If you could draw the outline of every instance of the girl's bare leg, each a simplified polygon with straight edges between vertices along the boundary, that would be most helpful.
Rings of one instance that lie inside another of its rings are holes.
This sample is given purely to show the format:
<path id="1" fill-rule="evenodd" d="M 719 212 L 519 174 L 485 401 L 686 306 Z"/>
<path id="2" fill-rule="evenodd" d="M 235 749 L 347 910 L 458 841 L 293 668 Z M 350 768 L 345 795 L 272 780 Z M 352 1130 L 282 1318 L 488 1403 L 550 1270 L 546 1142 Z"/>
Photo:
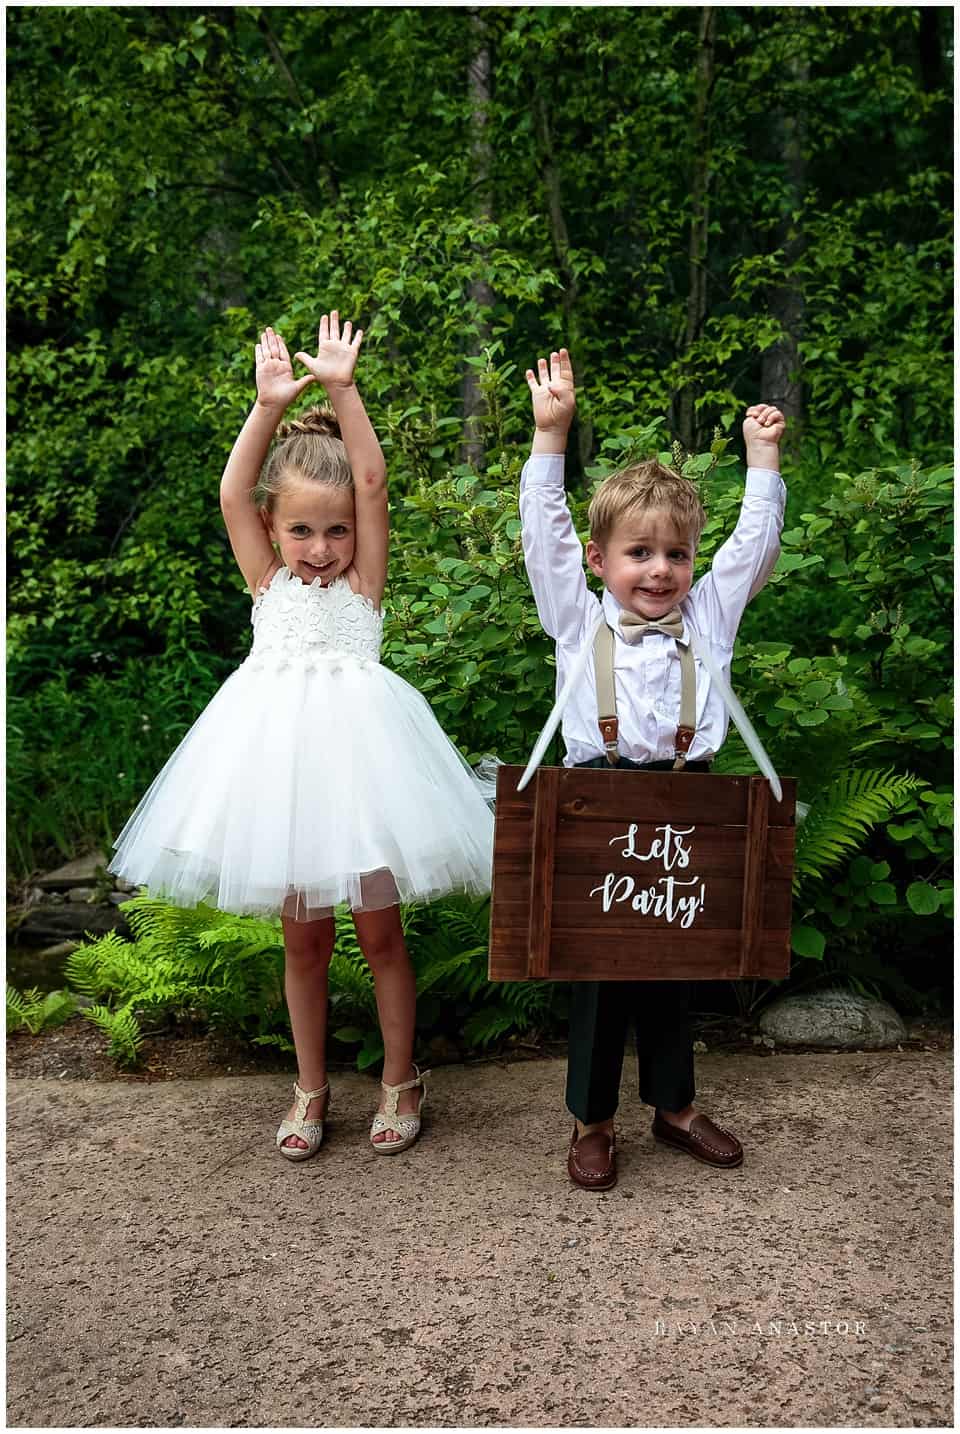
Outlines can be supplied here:
<path id="1" fill-rule="evenodd" d="M 335 928 L 332 916 L 312 921 L 296 921 L 285 915 L 282 919 L 285 955 L 285 990 L 298 1064 L 298 1082 L 302 1090 L 317 1090 L 326 1083 L 326 1038 L 329 965 L 334 946 Z M 324 1119 L 328 1098 L 325 1094 L 309 1103 L 306 1118 L 312 1120 Z M 306 1150 L 308 1144 L 295 1135 L 290 1135 L 282 1144 Z M 286 1118 L 292 1119 L 296 1112 L 295 1102 Z"/>
<path id="2" fill-rule="evenodd" d="M 353 918 L 361 948 L 373 974 L 378 1013 L 385 1051 L 383 1081 L 388 1084 L 399 1084 L 415 1077 L 412 1061 L 416 999 L 415 977 L 402 932 L 399 905 L 394 905 L 375 911 L 354 911 Z M 398 1114 L 416 1113 L 422 1091 L 415 1089 L 400 1093 L 398 1100 Z M 376 1142 L 398 1140 L 399 1136 L 388 1130 L 373 1137 Z M 385 1101 L 381 1100 L 379 1109 L 383 1109 Z"/>

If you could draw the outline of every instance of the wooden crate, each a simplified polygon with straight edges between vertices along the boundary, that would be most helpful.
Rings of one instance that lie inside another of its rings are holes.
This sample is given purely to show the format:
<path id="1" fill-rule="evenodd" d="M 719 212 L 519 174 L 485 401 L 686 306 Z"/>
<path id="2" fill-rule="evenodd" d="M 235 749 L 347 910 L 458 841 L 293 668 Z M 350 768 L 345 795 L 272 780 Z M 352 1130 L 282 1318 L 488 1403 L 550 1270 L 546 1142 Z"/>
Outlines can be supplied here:
<path id="1" fill-rule="evenodd" d="M 789 973 L 796 781 L 782 778 L 783 801 L 777 804 L 765 777 L 541 767 L 523 792 L 516 791 L 523 767 L 505 765 L 498 770 L 489 964 L 490 980 L 784 979 Z"/>

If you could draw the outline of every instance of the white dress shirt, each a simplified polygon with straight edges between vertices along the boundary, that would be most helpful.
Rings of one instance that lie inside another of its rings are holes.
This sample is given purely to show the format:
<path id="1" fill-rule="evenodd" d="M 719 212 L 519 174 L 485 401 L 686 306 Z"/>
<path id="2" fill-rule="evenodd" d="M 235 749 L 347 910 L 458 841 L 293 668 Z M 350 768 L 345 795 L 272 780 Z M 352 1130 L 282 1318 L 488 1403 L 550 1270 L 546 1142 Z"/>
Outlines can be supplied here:
<path id="1" fill-rule="evenodd" d="M 563 454 L 533 454 L 523 468 L 519 499 L 525 562 L 543 629 L 556 641 L 557 692 L 595 622 L 600 600 L 586 585 L 583 548 L 576 534 L 566 501 Z M 745 606 L 765 584 L 779 556 L 786 492 L 779 473 L 750 467 L 737 527 L 716 553 L 710 570 L 697 580 L 679 606 L 684 620 L 684 639 L 691 630 L 709 643 L 715 661 L 729 681 L 735 637 Z M 639 762 L 673 760 L 680 701 L 680 665 L 675 640 L 659 632 L 646 633 L 638 643 L 628 644 L 619 630 L 619 604 L 607 589 L 602 598 L 603 614 L 615 633 L 614 662 L 620 754 Z M 566 745 L 565 767 L 605 755 L 599 729 L 594 665 L 592 656 L 565 706 L 561 728 Z M 703 664 L 696 658 L 696 733 L 687 760 L 708 760 L 717 753 L 727 733 L 727 711 Z"/>

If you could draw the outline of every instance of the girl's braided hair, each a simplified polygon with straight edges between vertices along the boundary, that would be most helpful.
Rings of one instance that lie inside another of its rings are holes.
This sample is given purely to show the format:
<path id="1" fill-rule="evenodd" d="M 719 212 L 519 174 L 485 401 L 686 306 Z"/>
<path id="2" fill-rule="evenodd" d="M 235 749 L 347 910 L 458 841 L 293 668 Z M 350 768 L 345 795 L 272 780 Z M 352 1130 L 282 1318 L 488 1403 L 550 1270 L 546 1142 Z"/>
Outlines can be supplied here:
<path id="1" fill-rule="evenodd" d="M 336 416 L 330 408 L 312 407 L 278 427 L 275 443 L 264 465 L 253 495 L 256 506 L 271 511 L 279 494 L 290 482 L 313 481 L 339 487 L 353 488 L 353 478 Z"/>

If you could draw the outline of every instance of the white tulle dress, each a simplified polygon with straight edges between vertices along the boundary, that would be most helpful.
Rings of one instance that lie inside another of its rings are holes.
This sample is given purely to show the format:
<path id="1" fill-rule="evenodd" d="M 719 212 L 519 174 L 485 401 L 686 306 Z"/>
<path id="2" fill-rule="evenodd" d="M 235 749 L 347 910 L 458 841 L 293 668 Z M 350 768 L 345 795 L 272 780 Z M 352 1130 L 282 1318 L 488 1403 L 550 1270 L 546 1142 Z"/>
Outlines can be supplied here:
<path id="1" fill-rule="evenodd" d="M 423 695 L 379 662 L 383 617 L 340 576 L 328 587 L 304 583 L 284 566 L 258 595 L 251 611 L 254 637 L 250 655 L 220 688 L 147 791 L 117 839 L 110 871 L 181 906 L 207 903 L 235 913 L 278 913 L 312 920 L 344 901 L 359 910 L 383 908 L 397 901 L 427 901 L 452 891 L 483 894 L 490 888 L 493 833 L 488 791 L 441 729 Z"/>

